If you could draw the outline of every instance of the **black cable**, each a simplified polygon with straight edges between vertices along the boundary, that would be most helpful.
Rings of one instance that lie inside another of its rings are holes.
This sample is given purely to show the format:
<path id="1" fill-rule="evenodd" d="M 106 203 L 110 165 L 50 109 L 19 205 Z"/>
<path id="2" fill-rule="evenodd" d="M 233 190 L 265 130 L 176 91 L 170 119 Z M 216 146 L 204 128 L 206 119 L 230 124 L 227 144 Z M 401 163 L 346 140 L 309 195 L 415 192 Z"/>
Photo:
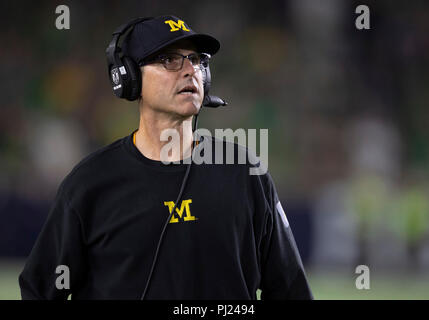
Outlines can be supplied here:
<path id="1" fill-rule="evenodd" d="M 193 139 L 191 154 L 191 160 L 187 167 L 185 175 L 183 179 L 180 191 L 177 199 L 174 206 L 165 223 L 158 242 L 155 254 L 149 275 L 145 288 L 140 300 L 144 300 L 149 286 L 158 256 L 161 245 L 166 229 L 171 218 L 175 211 L 177 205 L 181 199 L 189 174 L 190 170 L 193 160 L 193 153 L 195 149 L 196 140 L 194 136 Z M 194 125 L 192 130 L 194 135 L 195 130 L 197 126 L 198 118 L 199 113 L 195 115 L 195 120 Z"/>

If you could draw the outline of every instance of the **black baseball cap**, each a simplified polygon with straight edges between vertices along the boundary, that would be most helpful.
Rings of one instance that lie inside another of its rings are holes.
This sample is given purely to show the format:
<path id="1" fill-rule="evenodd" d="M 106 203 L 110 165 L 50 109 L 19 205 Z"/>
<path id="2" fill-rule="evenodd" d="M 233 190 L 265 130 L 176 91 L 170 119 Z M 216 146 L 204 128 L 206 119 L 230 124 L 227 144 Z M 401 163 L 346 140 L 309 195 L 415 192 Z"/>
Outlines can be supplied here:
<path id="1" fill-rule="evenodd" d="M 220 49 L 220 44 L 218 40 L 211 36 L 204 34 L 200 34 L 193 31 L 186 22 L 176 16 L 166 15 L 148 19 L 136 24 L 123 41 L 122 48 L 124 55 L 131 57 L 139 65 L 147 57 L 165 47 L 179 40 L 186 39 L 190 40 L 196 47 L 197 51 L 207 53 L 213 55 Z"/>

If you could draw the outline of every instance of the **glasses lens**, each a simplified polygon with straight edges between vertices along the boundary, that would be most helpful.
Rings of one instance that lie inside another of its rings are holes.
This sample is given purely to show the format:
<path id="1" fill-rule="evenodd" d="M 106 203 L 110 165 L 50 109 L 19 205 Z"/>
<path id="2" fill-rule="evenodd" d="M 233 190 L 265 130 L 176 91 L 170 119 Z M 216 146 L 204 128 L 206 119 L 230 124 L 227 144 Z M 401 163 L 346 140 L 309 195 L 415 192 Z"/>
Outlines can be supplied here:
<path id="1" fill-rule="evenodd" d="M 173 53 L 169 53 L 161 56 L 161 61 L 167 70 L 179 70 L 181 67 L 182 63 L 182 59 L 183 59 L 181 55 Z"/>
<path id="2" fill-rule="evenodd" d="M 199 55 L 195 54 L 192 54 L 188 56 L 188 58 L 191 62 L 193 66 L 198 66 L 200 63 L 200 59 Z"/>

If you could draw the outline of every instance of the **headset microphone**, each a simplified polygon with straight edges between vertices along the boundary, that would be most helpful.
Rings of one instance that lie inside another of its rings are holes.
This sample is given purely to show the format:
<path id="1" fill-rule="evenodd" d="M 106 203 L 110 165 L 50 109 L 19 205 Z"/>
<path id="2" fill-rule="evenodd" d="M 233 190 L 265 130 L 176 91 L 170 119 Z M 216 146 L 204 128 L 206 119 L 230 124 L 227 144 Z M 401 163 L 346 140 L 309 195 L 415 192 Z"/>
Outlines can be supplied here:
<path id="1" fill-rule="evenodd" d="M 209 95 L 205 95 L 204 98 L 203 102 L 203 106 L 212 108 L 216 108 L 222 106 L 227 106 L 228 104 L 226 101 L 216 96 Z"/>

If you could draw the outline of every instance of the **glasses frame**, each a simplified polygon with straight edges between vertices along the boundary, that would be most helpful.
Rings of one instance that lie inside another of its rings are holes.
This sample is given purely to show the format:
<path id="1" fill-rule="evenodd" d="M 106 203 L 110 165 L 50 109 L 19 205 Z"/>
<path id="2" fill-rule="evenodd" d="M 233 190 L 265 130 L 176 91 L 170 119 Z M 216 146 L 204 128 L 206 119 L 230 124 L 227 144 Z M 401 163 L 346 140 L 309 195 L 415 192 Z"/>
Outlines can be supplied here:
<path id="1" fill-rule="evenodd" d="M 206 67 L 208 66 L 211 55 L 207 53 L 192 53 L 186 56 L 181 54 L 177 52 L 167 52 L 155 56 L 152 58 L 150 58 L 139 63 L 139 66 L 142 66 L 154 63 L 161 63 L 167 71 L 178 71 L 182 69 L 183 67 L 184 62 L 185 58 L 189 60 L 193 66 L 194 67 L 199 66 L 201 70 L 201 66 Z M 178 68 L 174 68 L 172 69 L 167 67 L 167 63 L 165 61 L 168 55 L 174 55 L 179 56 L 183 59 L 181 59 L 180 67 Z M 194 65 L 191 60 L 191 58 L 199 55 L 200 63 Z M 206 59 L 206 63 L 203 62 L 203 58 Z"/>

